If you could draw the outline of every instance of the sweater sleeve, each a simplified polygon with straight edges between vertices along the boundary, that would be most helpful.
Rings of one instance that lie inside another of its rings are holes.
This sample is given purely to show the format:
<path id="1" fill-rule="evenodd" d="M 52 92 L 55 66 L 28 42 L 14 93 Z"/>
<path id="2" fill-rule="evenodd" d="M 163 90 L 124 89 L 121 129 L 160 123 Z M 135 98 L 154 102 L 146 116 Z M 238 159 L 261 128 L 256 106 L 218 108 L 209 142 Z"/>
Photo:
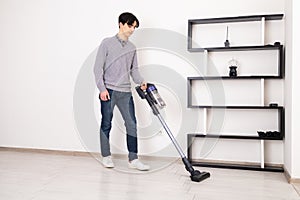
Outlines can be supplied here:
<path id="1" fill-rule="evenodd" d="M 136 50 L 133 57 L 132 66 L 131 64 L 131 69 L 130 73 L 133 80 L 136 84 L 142 84 L 140 83 L 144 82 L 144 78 L 141 75 L 138 68 L 137 55 Z"/>
<path id="2" fill-rule="evenodd" d="M 103 42 L 102 42 L 99 47 L 97 53 L 94 66 L 94 74 L 97 87 L 101 93 L 102 92 L 106 90 L 106 88 L 104 82 L 103 75 L 106 58 L 107 53 L 105 45 L 104 46 Z"/>

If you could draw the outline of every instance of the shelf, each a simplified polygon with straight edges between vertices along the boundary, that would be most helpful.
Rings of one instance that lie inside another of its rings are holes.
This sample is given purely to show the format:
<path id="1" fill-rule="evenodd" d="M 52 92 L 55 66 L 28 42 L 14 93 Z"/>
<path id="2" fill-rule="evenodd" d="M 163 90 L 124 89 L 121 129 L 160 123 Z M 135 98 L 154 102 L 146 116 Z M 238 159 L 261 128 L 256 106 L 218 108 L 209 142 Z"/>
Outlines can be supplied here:
<path id="1" fill-rule="evenodd" d="M 230 17 L 216 18 L 198 19 L 192 19 L 188 20 L 188 23 L 192 25 L 197 24 L 203 24 L 220 23 L 239 22 L 256 21 L 261 21 L 263 17 L 266 20 L 280 20 L 282 19 L 284 15 L 282 14 L 271 14 L 269 15 L 254 15 L 244 16 Z"/>
<path id="2" fill-rule="evenodd" d="M 264 45 L 264 41 L 261 45 L 254 44 L 256 45 L 237 46 L 223 47 L 225 46 L 209 47 L 195 47 L 194 49 L 192 45 L 193 41 L 192 37 L 193 33 L 193 25 L 200 24 L 226 23 L 231 22 L 237 22 L 258 21 L 279 20 L 283 19 L 284 14 L 272 14 L 268 15 L 252 15 L 246 16 L 228 17 L 218 18 L 198 19 L 194 19 L 188 20 L 188 39 L 187 50 L 190 52 L 214 52 L 249 51 L 266 51 L 275 50 L 279 52 L 277 57 L 278 63 L 277 67 L 278 71 L 277 75 L 273 76 L 265 76 L 261 78 L 284 78 L 284 50 L 283 45 L 279 44 L 272 44 Z"/>
<path id="3" fill-rule="evenodd" d="M 226 80 L 243 79 L 281 79 L 281 77 L 279 76 L 272 76 L 274 75 L 266 76 L 261 76 L 257 75 L 253 76 L 252 75 L 250 76 L 238 76 L 234 77 L 226 76 L 205 76 L 199 77 L 201 76 L 197 77 L 187 77 L 188 81 L 197 80 L 221 80 L 228 79 Z"/>
<path id="4" fill-rule="evenodd" d="M 216 52 L 233 51 L 246 51 L 263 50 L 277 50 L 282 51 L 283 47 L 283 45 L 259 45 L 257 46 L 240 46 L 222 47 L 216 47 L 198 48 L 188 48 L 188 51 L 193 52 L 204 52 L 205 50 L 209 52 Z"/>
<path id="5" fill-rule="evenodd" d="M 284 75 L 284 60 L 283 45 L 262 45 L 260 46 L 245 46 L 225 47 L 220 47 L 200 48 L 191 48 L 189 45 L 188 50 L 188 51 L 193 52 L 205 52 L 203 51 L 212 52 L 216 52 L 235 51 L 255 51 L 260 50 L 258 51 L 267 50 L 277 50 L 278 52 L 277 61 L 278 59 L 278 63 L 277 70 L 278 68 L 278 73 L 277 75 L 257 76 L 247 76 L 229 77 L 232 78 L 241 78 L 248 79 L 267 78 L 265 79 L 272 78 L 282 78 Z M 222 78 L 225 79 L 225 77 Z"/>
<path id="6" fill-rule="evenodd" d="M 188 134 L 188 143 L 187 158 L 189 161 L 193 166 L 210 167 L 220 168 L 237 169 L 248 170 L 263 171 L 282 172 L 285 170 L 281 167 L 269 166 L 261 163 L 260 165 L 239 164 L 227 163 L 220 163 L 204 161 L 199 161 L 193 160 L 191 156 L 192 154 L 192 148 L 193 138 L 197 137 L 208 138 L 232 139 L 247 139 L 264 141 L 265 140 L 283 140 L 281 139 L 273 138 L 263 139 L 258 137 L 252 136 L 240 136 L 220 135 L 215 135 L 195 134 Z M 265 160 L 263 159 L 260 161 L 262 162 Z M 263 141 L 262 144 L 264 144 Z"/>
<path id="7" fill-rule="evenodd" d="M 199 81 L 220 80 L 238 80 L 257 79 L 255 80 L 264 79 L 280 79 L 280 77 L 275 77 L 271 76 L 265 77 L 267 76 L 239 76 L 235 77 L 223 76 L 208 76 L 204 77 L 187 77 L 187 107 L 190 108 L 198 108 L 219 109 L 275 109 L 280 111 L 283 116 L 284 109 L 283 106 L 277 105 L 279 106 L 262 105 L 264 104 L 252 105 L 243 104 L 237 105 L 213 105 L 207 104 L 193 105 L 192 98 L 192 89 L 193 81 Z"/>
<path id="8" fill-rule="evenodd" d="M 284 170 L 282 167 L 266 166 L 263 168 L 260 167 L 262 166 L 250 165 L 233 164 L 217 163 L 206 162 L 202 162 L 190 160 L 188 161 L 194 166 L 207 167 L 220 168 L 237 169 L 246 170 L 261 171 L 278 172 L 284 172 Z"/>
<path id="9" fill-rule="evenodd" d="M 226 135 L 222 134 L 203 134 L 198 133 L 188 134 L 188 141 L 190 141 L 192 137 L 211 138 L 234 139 L 238 139 L 259 140 L 281 140 L 283 139 L 285 134 L 284 113 L 284 109 L 282 106 L 274 107 L 253 106 L 252 106 L 189 106 L 189 108 L 196 108 L 211 109 L 215 109 L 213 108 L 219 109 L 223 108 L 228 110 L 229 109 L 242 109 L 240 110 L 247 109 L 269 109 L 267 110 L 273 109 L 277 109 L 278 115 L 277 113 L 278 127 L 279 137 L 261 137 L 257 135 L 248 135 L 241 133 L 239 135 L 235 134 L 235 135 L 227 133 Z"/>
<path id="10" fill-rule="evenodd" d="M 212 138 L 229 139 L 239 139 L 256 140 L 281 140 L 283 139 L 282 135 L 281 137 L 264 137 L 254 136 L 236 135 L 225 135 L 207 134 L 188 134 L 188 140 L 192 140 L 190 139 L 196 137 L 201 138 Z"/>
<path id="11" fill-rule="evenodd" d="M 283 110 L 283 106 L 278 106 L 274 107 L 270 106 L 222 106 L 224 105 L 220 106 L 206 105 L 197 105 L 199 106 L 193 105 L 189 105 L 188 108 L 200 108 L 217 109 L 272 109 Z"/>
<path id="12" fill-rule="evenodd" d="M 193 48 L 192 45 L 192 30 L 194 25 L 201 24 L 225 23 L 240 22 L 261 21 L 264 19 L 265 21 L 272 20 L 282 20 L 284 15 L 282 14 L 271 14 L 269 15 L 255 15 L 243 16 L 229 17 L 217 18 L 197 19 L 192 19 L 188 20 L 188 50 L 191 52 L 200 52 L 205 50 L 205 48 Z M 211 51 L 226 51 L 231 50 L 229 51 L 240 50 L 244 50 L 253 48 L 255 48 L 251 50 L 255 50 L 256 48 L 260 49 L 262 49 L 265 47 L 269 45 L 264 46 L 256 46 L 236 47 L 220 47 L 206 48 L 206 50 Z"/>

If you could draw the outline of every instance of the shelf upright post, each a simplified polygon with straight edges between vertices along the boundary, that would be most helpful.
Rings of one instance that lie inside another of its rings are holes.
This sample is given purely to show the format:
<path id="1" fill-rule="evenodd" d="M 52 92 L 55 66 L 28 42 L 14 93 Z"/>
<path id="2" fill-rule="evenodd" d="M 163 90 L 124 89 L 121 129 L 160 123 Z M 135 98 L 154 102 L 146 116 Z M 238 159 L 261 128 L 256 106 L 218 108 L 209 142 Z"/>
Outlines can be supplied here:
<path id="1" fill-rule="evenodd" d="M 262 17 L 261 20 L 261 44 L 264 45 L 265 45 L 265 17 Z M 264 168 L 264 140 L 261 140 L 261 168 Z M 264 79 L 261 79 L 261 105 L 264 106 Z"/>
<path id="2" fill-rule="evenodd" d="M 261 106 L 264 106 L 265 102 L 264 103 L 265 93 L 265 79 L 263 78 L 261 78 L 261 97 L 260 102 L 261 100 L 260 104 L 261 102 Z"/>
<path id="3" fill-rule="evenodd" d="M 208 50 L 205 49 L 204 52 L 204 61 L 203 65 L 204 63 L 203 75 L 206 76 L 207 76 L 208 64 Z M 204 108 L 203 111 L 203 127 L 204 125 L 203 130 L 204 134 L 207 134 L 207 111 L 208 113 L 207 108 Z"/>
<path id="4" fill-rule="evenodd" d="M 262 169 L 266 166 L 263 165 L 265 164 L 264 159 L 265 161 L 264 156 L 265 158 L 264 149 L 265 151 L 264 146 L 264 141 L 262 138 L 260 141 L 260 146 L 261 146 L 260 150 L 261 154 L 260 158 L 261 160 L 261 167 Z"/>
<path id="5" fill-rule="evenodd" d="M 261 45 L 265 45 L 265 17 L 262 17 L 261 20 Z"/>
<path id="6" fill-rule="evenodd" d="M 207 108 L 204 108 L 203 111 L 203 132 L 206 136 L 207 132 Z"/>
<path id="7" fill-rule="evenodd" d="M 208 63 L 208 50 L 205 49 L 204 52 L 204 56 L 203 63 L 204 61 L 203 66 L 204 66 L 203 69 L 203 76 L 206 76 L 207 75 Z"/>

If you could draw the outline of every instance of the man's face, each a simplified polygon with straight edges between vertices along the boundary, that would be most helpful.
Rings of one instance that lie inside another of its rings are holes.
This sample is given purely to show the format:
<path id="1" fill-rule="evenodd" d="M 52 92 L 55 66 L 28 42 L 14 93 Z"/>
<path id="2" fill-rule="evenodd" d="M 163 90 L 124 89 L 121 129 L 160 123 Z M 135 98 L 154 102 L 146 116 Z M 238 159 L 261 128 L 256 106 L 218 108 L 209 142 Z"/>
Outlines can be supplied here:
<path id="1" fill-rule="evenodd" d="M 121 23 L 120 24 L 120 28 L 122 32 L 125 36 L 130 37 L 133 33 L 135 29 L 137 24 L 135 20 L 134 23 L 132 25 L 128 25 L 126 22 L 124 25 Z"/>

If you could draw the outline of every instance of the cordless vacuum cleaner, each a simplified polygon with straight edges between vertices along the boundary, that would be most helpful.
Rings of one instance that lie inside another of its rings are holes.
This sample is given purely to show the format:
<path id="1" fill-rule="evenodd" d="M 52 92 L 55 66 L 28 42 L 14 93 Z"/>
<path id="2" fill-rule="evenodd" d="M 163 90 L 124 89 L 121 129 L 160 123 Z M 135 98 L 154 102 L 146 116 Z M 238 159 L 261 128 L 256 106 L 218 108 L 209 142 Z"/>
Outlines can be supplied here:
<path id="1" fill-rule="evenodd" d="M 146 90 L 142 90 L 139 85 L 136 88 L 136 90 L 139 95 L 142 99 L 146 99 L 152 110 L 154 115 L 156 115 L 167 133 L 175 147 L 180 155 L 185 166 L 185 169 L 190 173 L 190 177 L 192 181 L 199 182 L 205 179 L 210 177 L 210 173 L 208 172 L 201 172 L 197 170 L 194 170 L 194 169 L 186 157 L 178 143 L 169 128 L 164 120 L 160 114 L 159 110 L 167 105 L 165 103 L 159 94 L 157 89 L 154 84 L 148 83 L 147 84 L 147 88 Z"/>

